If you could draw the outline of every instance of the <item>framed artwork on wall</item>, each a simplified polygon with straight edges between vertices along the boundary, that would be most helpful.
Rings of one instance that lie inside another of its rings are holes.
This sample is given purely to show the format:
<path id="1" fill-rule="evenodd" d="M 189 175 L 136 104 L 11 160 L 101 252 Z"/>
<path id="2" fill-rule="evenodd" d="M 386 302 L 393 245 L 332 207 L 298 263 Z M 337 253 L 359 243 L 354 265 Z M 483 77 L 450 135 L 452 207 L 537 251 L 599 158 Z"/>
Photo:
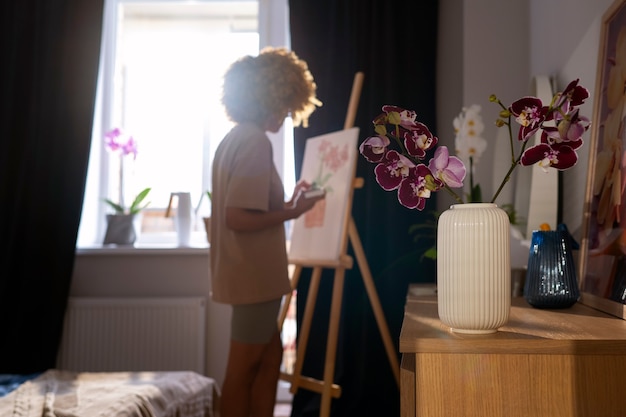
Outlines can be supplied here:
<path id="1" fill-rule="evenodd" d="M 597 73 L 589 155 L 589 160 L 583 219 L 583 233 L 579 268 L 581 279 L 581 302 L 608 313 L 626 319 L 626 108 L 626 0 L 616 0 L 603 15 L 599 49 Z"/>

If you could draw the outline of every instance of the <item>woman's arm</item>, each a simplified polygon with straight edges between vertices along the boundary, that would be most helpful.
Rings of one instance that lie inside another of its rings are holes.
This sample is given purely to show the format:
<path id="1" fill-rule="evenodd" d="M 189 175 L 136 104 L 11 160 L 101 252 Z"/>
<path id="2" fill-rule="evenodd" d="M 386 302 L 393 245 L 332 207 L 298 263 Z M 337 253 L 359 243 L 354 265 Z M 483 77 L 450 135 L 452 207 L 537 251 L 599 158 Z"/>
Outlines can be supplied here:
<path id="1" fill-rule="evenodd" d="M 301 191 L 303 190 L 299 190 L 296 196 L 288 201 L 282 210 L 268 211 L 253 210 L 227 206 L 225 220 L 228 228 L 238 232 L 252 232 L 261 230 L 283 223 L 288 220 L 295 219 L 313 207 L 317 201 L 326 197 L 322 196 L 311 198 L 303 198 Z"/>

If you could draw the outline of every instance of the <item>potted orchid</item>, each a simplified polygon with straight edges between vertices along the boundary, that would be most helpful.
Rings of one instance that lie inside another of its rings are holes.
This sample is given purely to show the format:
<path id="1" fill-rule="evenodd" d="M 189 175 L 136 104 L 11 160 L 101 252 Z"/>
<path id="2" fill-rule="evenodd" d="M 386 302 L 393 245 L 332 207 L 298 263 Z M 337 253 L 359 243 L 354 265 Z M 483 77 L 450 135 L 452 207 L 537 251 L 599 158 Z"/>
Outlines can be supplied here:
<path id="1" fill-rule="evenodd" d="M 127 208 L 124 202 L 124 163 L 125 158 L 132 155 L 134 161 L 137 155 L 137 143 L 132 135 L 128 135 L 119 128 L 115 128 L 105 133 L 105 146 L 108 151 L 119 157 L 119 186 L 118 191 L 119 201 L 115 202 L 108 198 L 103 199 L 106 204 L 115 211 L 113 214 L 107 214 L 107 228 L 104 240 L 104 244 L 132 244 L 136 239 L 137 235 L 135 223 L 137 216 L 149 203 L 143 202 L 152 188 L 145 188 L 137 195 Z"/>
<path id="2" fill-rule="evenodd" d="M 147 196 L 151 189 L 147 188 L 143 189 L 135 198 L 129 206 L 125 208 L 124 199 L 124 158 L 131 155 L 135 161 L 137 154 L 137 143 L 133 136 L 125 133 L 119 128 L 115 128 L 105 133 L 105 146 L 110 153 L 115 154 L 119 157 L 119 185 L 118 192 L 119 200 L 117 203 L 106 197 L 104 201 L 114 210 L 115 214 L 137 214 L 146 207 L 149 203 L 142 205 L 142 203 Z"/>
<path id="3" fill-rule="evenodd" d="M 416 112 L 393 106 L 383 106 L 383 112 L 373 120 L 376 136 L 367 137 L 358 149 L 366 160 L 375 164 L 374 172 L 377 183 L 386 191 L 395 191 L 400 204 L 411 209 L 424 210 L 427 201 L 436 191 L 444 190 L 452 195 L 457 203 L 439 215 L 436 222 L 437 234 L 436 246 L 438 315 L 442 322 L 455 332 L 480 334 L 494 332 L 508 321 L 511 298 L 511 281 L 509 233 L 510 223 L 507 213 L 494 203 L 517 167 L 538 164 L 545 170 L 551 168 L 565 170 L 575 165 L 578 159 L 577 151 L 583 144 L 583 135 L 590 125 L 590 121 L 579 113 L 579 108 L 589 96 L 588 90 L 578 84 L 579 80 L 573 80 L 563 91 L 554 95 L 550 103 L 545 106 L 538 97 L 523 97 L 506 106 L 493 94 L 489 100 L 500 105 L 500 112 L 495 125 L 508 128 L 511 157 L 511 165 L 489 202 L 483 202 L 480 190 L 473 182 L 473 162 L 478 153 L 474 151 L 464 153 L 470 165 L 470 191 L 466 199 L 454 190 L 462 187 L 467 173 L 466 164 L 457 156 L 451 155 L 446 146 L 437 146 L 438 138 L 432 134 L 426 125 L 416 120 Z M 536 133 L 540 133 L 540 143 L 529 146 L 529 141 Z M 427 164 L 423 162 L 431 149 L 435 153 Z M 518 126 L 517 134 L 512 133 L 514 124 Z"/>

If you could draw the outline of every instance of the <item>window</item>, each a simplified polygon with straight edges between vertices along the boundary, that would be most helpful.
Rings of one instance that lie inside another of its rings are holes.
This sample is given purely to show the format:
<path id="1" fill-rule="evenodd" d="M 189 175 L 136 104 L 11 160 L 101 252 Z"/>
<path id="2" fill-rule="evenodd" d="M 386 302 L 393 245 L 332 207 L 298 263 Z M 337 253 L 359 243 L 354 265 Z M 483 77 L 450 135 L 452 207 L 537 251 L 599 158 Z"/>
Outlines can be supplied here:
<path id="1" fill-rule="evenodd" d="M 117 161 L 104 150 L 104 132 L 114 127 L 121 127 L 138 141 L 138 155 L 129 173 L 126 168 L 124 181 L 125 201 L 131 201 L 138 192 L 147 186 L 152 188 L 148 198 L 150 205 L 143 213 L 143 227 L 137 243 L 175 243 L 173 220 L 164 217 L 172 192 L 188 191 L 198 209 L 194 241 L 206 242 L 201 216 L 208 214 L 210 207 L 206 198 L 202 199 L 205 190 L 210 189 L 212 157 L 217 146 L 232 125 L 225 116 L 220 101 L 222 74 L 233 61 L 244 55 L 256 55 L 262 45 L 287 46 L 286 0 L 232 1 L 207 0 L 192 2 L 178 0 L 160 1 L 108 0 L 105 4 L 105 18 L 99 86 L 87 184 L 78 242 L 79 247 L 101 243 L 105 227 L 106 208 L 101 199 L 118 195 Z M 286 191 L 293 187 L 292 129 L 287 120 L 282 132 L 272 136 L 277 166 L 282 173 Z M 264 34 L 264 27 L 271 28 L 274 34 Z"/>

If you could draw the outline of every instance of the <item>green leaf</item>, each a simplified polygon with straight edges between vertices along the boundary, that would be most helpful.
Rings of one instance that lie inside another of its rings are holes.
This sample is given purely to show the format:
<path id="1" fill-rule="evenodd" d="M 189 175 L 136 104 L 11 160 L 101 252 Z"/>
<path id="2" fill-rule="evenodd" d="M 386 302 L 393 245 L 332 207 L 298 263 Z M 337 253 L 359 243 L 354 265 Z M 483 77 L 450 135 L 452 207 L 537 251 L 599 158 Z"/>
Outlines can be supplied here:
<path id="1" fill-rule="evenodd" d="M 415 223 L 409 226 L 408 233 L 413 236 L 413 242 L 418 245 L 433 245 L 424 251 L 419 250 L 419 259 L 421 263 L 426 259 L 436 260 L 437 255 L 436 244 L 438 219 L 441 213 L 435 210 L 432 210 L 426 213 L 432 217 L 419 223 Z"/>
<path id="2" fill-rule="evenodd" d="M 118 204 L 109 199 L 105 198 L 104 201 L 106 203 L 114 209 L 116 215 L 117 214 L 123 214 L 124 212 L 124 208 Z"/>
<path id="3" fill-rule="evenodd" d="M 151 188 L 146 188 L 140 192 L 136 197 L 132 203 L 129 209 L 129 214 L 135 214 L 146 208 L 149 203 L 149 202 L 140 207 L 140 205 L 142 202 L 146 197 L 151 190 Z"/>
<path id="4" fill-rule="evenodd" d="M 518 225 L 523 224 L 525 220 L 524 219 L 523 217 L 519 216 L 515 208 L 512 204 L 505 204 L 500 207 L 507 213 L 507 214 L 509 218 L 509 221 L 511 225 Z"/>
<path id="5" fill-rule="evenodd" d="M 432 247 L 430 248 L 424 252 L 423 257 L 426 258 L 436 260 L 437 256 L 437 251 L 436 247 Z"/>
<path id="6" fill-rule="evenodd" d="M 476 184 L 472 189 L 469 197 L 469 201 L 468 202 L 472 203 L 477 203 L 482 202 L 482 192 L 480 186 L 480 184 Z"/>
<path id="7" fill-rule="evenodd" d="M 437 225 L 436 223 L 421 223 L 417 224 L 414 224 L 410 226 L 409 227 L 409 234 L 412 234 L 417 232 L 426 230 L 427 231 L 436 231 Z"/>

